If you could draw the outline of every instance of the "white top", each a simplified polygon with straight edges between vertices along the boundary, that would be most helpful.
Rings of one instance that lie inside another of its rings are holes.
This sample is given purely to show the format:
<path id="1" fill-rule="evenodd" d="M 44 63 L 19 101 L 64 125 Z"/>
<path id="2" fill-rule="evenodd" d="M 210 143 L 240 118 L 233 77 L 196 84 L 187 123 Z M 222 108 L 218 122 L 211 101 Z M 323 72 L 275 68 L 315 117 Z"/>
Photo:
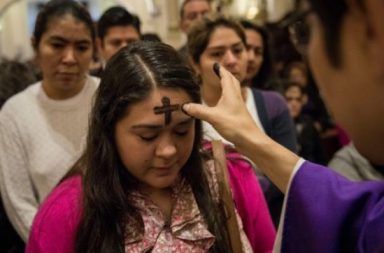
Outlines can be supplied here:
<path id="1" fill-rule="evenodd" d="M 25 90 L 17 94 L 7 101 L 0 112 L 0 186 L 3 202 L 8 216 L 12 224 L 24 241 L 26 241 L 35 215 L 40 204 L 67 172 L 81 154 L 84 144 L 88 127 L 88 119 L 93 101 L 93 96 L 99 84 L 99 78 L 89 77 L 80 93 L 73 97 L 65 100 L 52 100 L 43 91 L 41 81 L 30 86 Z"/>
<path id="2" fill-rule="evenodd" d="M 246 90 L 247 93 L 246 98 L 246 106 L 252 117 L 255 121 L 259 128 L 264 132 L 266 132 L 265 131 L 261 123 L 257 109 L 254 98 L 253 94 L 250 88 L 247 87 Z M 225 139 L 214 129 L 212 125 L 207 122 L 203 121 L 202 123 L 203 129 L 204 139 L 209 140 L 221 140 L 224 144 L 228 144 L 233 145 L 232 143 Z"/>
<path id="3" fill-rule="evenodd" d="M 303 158 L 300 158 L 295 165 L 289 179 L 287 190 L 285 195 L 283 204 L 282 208 L 282 212 L 280 218 L 278 229 L 273 249 L 273 253 L 281 253 L 281 249 L 283 233 L 285 217 L 286 208 L 287 204 L 288 196 L 291 186 L 292 182 L 298 171 L 301 167 L 305 161 Z"/>

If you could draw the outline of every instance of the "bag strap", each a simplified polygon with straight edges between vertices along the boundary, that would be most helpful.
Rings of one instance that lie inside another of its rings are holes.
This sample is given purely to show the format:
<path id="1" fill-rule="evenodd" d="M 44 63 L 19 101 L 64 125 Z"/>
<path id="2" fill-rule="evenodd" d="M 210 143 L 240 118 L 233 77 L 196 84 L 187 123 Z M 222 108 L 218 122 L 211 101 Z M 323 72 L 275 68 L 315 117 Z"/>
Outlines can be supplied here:
<path id="1" fill-rule="evenodd" d="M 230 241 L 231 248 L 233 253 L 242 253 L 242 244 L 241 240 L 239 227 L 236 214 L 231 192 L 229 183 L 229 179 L 226 156 L 223 143 L 219 140 L 213 140 L 212 143 L 212 148 L 219 189 L 219 196 L 225 210 L 224 210 L 227 217 L 226 227 L 227 231 Z"/>

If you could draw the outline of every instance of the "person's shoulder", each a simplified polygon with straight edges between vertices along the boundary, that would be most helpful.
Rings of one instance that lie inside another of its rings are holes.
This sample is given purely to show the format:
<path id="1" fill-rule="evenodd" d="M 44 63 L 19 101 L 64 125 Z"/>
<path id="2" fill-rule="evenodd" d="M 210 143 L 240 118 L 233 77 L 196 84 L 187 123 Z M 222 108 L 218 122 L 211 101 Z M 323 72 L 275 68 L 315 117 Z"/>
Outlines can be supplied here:
<path id="1" fill-rule="evenodd" d="M 88 75 L 88 83 L 95 89 L 97 89 L 100 83 L 101 79 L 99 77 Z"/>
<path id="2" fill-rule="evenodd" d="M 2 124 L 7 124 L 7 122 L 19 121 L 23 121 L 24 119 L 23 115 L 29 114 L 30 110 L 34 110 L 34 106 L 37 94 L 41 86 L 41 82 L 38 82 L 29 86 L 21 92 L 17 93 L 8 99 L 4 104 L 0 111 L 0 116 Z"/>
<path id="3" fill-rule="evenodd" d="M 1 109 L 1 111 L 13 110 L 19 108 L 25 103 L 35 96 L 37 93 L 41 85 L 41 82 L 37 82 L 27 87 L 23 90 L 17 93 L 12 96 L 6 101 Z"/>
<path id="4" fill-rule="evenodd" d="M 81 183 L 81 177 L 77 175 L 69 178 L 62 182 L 53 190 L 40 207 L 36 216 L 35 216 L 31 230 L 27 247 L 27 252 L 69 252 L 73 247 L 74 238 L 78 224 L 80 220 L 81 210 L 81 194 L 82 190 Z"/>
<path id="5" fill-rule="evenodd" d="M 286 101 L 282 95 L 279 92 L 275 91 L 260 90 L 261 93 L 263 97 L 267 104 L 268 102 L 273 103 L 279 105 L 284 105 L 285 108 L 286 104 Z"/>
<path id="6" fill-rule="evenodd" d="M 299 122 L 305 123 L 308 124 L 314 124 L 314 122 L 312 118 L 308 115 L 304 114 L 301 114 L 299 117 Z"/>
<path id="7" fill-rule="evenodd" d="M 78 206 L 82 190 L 81 177 L 80 175 L 75 175 L 69 178 L 68 178 L 63 181 L 58 185 L 54 189 L 43 203 L 46 210 L 54 209 L 55 207 L 59 207 L 59 209 L 66 207 L 70 209 L 74 207 Z M 65 206 L 67 203 L 69 206 Z"/>
<path id="8" fill-rule="evenodd" d="M 287 113 L 288 111 L 288 107 L 286 101 L 282 95 L 279 92 L 267 90 L 262 90 L 254 88 L 252 88 L 253 92 L 259 92 L 261 95 L 264 101 L 264 103 L 267 113 L 271 119 L 272 118 L 277 117 L 283 113 Z"/>
<path id="9" fill-rule="evenodd" d="M 81 183 L 81 176 L 77 175 L 69 178 L 64 181 L 57 186 L 44 201 L 39 210 L 35 218 L 33 227 L 34 226 L 38 227 L 44 225 L 46 228 L 52 226 L 61 226 L 68 222 L 68 225 L 75 225 L 70 223 L 76 222 L 79 217 L 80 213 L 81 201 L 81 194 L 82 190 Z"/>

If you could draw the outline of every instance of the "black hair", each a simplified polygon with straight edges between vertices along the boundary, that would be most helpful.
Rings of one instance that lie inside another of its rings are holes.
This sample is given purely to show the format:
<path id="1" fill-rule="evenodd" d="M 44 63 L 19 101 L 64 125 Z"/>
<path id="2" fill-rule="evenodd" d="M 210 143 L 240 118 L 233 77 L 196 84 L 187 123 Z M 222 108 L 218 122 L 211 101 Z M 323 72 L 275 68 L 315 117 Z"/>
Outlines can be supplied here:
<path id="1" fill-rule="evenodd" d="M 31 84 L 37 81 L 37 74 L 32 66 L 26 63 L 21 62 L 14 60 L 8 60 L 4 59 L 0 61 L 0 109 L 7 99 L 8 99 L 13 95 L 21 91 Z"/>
<path id="2" fill-rule="evenodd" d="M 284 94 L 283 94 L 285 97 L 285 94 L 289 89 L 293 87 L 297 87 L 300 91 L 301 95 L 306 95 L 307 93 L 307 92 L 306 88 L 300 85 L 299 83 L 292 81 L 285 80 L 283 84 Z"/>
<path id="3" fill-rule="evenodd" d="M 344 17 L 348 10 L 345 0 L 309 0 L 312 9 L 318 17 L 324 29 L 325 43 L 327 53 L 331 63 L 335 66 L 341 66 L 340 51 L 340 39 L 342 22 Z"/>
<path id="4" fill-rule="evenodd" d="M 260 68 L 258 73 L 252 78 L 251 82 L 254 87 L 262 89 L 270 89 L 268 81 L 272 78 L 273 74 L 273 63 L 271 55 L 270 46 L 269 36 L 268 32 L 265 28 L 254 23 L 248 20 L 242 19 L 240 22 L 244 29 L 250 29 L 256 32 L 261 36 L 263 45 L 263 62 Z"/>
<path id="5" fill-rule="evenodd" d="M 158 34 L 154 33 L 146 33 L 142 35 L 141 35 L 140 39 L 146 41 L 154 41 L 161 42 L 161 39 Z"/>
<path id="6" fill-rule="evenodd" d="M 203 53 L 207 47 L 213 32 L 219 27 L 224 27 L 232 29 L 240 38 L 245 47 L 246 43 L 246 39 L 245 34 L 243 28 L 240 23 L 233 19 L 219 14 L 215 14 L 210 16 L 205 17 L 200 21 L 196 22 L 196 23 L 188 34 L 188 50 L 192 60 L 196 63 L 200 63 L 200 58 Z"/>
<path id="7" fill-rule="evenodd" d="M 124 8 L 120 6 L 115 6 L 106 10 L 102 15 L 97 23 L 97 36 L 101 39 L 103 39 L 111 27 L 120 26 L 133 26 L 136 30 L 139 35 L 141 34 L 141 22 L 138 16 L 135 15 L 129 12 Z"/>
<path id="8" fill-rule="evenodd" d="M 89 30 L 92 42 L 94 42 L 95 38 L 95 31 L 93 22 L 91 17 L 85 6 L 76 1 L 72 0 L 51 0 L 45 4 L 39 13 L 36 20 L 33 34 L 34 38 L 33 47 L 37 49 L 41 40 L 41 38 L 46 31 L 49 24 L 54 18 L 59 18 L 67 14 L 69 14 L 78 20 L 84 23 Z"/>
<path id="9" fill-rule="evenodd" d="M 175 49 L 161 42 L 137 41 L 122 49 L 111 58 L 108 62 L 97 93 L 91 117 L 86 150 L 81 160 L 76 165 L 85 168 L 85 173 L 83 177 L 83 204 L 81 220 L 77 232 L 75 245 L 77 253 L 92 252 L 124 252 L 124 246 L 125 238 L 129 237 L 125 229 L 127 224 L 136 228 L 136 232 L 143 232 L 143 223 L 139 210 L 126 200 L 130 193 L 137 189 L 139 182 L 124 166 L 118 153 L 115 138 L 115 126 L 128 112 L 130 106 L 137 102 L 147 98 L 156 88 L 169 88 L 185 91 L 196 104 L 201 102 L 199 87 L 193 71 Z M 217 238 L 211 252 L 227 252 L 228 244 L 225 232 L 222 228 L 222 224 L 225 224 L 225 216 L 211 195 L 200 149 L 202 136 L 201 121 L 195 119 L 195 136 L 191 154 L 181 171 L 181 176 L 190 184 L 198 206 L 211 232 Z"/>
<path id="10" fill-rule="evenodd" d="M 183 19 L 184 17 L 184 9 L 186 4 L 190 2 L 197 1 L 204 1 L 208 3 L 209 5 L 211 4 L 211 0 L 187 0 L 183 1 L 180 8 L 179 15 L 180 19 Z"/>

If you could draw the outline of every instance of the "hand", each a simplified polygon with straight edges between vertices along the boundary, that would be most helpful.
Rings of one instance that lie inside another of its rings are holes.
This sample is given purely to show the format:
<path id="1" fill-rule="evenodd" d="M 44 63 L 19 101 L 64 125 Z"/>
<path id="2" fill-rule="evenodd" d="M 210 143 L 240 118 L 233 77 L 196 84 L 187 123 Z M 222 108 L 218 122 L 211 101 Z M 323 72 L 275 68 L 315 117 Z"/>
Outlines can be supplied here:
<path id="1" fill-rule="evenodd" d="M 271 139 L 260 130 L 248 111 L 242 97 L 240 84 L 236 78 L 229 72 L 222 67 L 220 71 L 222 90 L 222 94 L 216 106 L 212 107 L 192 103 L 183 105 L 183 110 L 189 115 L 208 122 L 226 139 L 234 144 L 238 151 L 253 161 L 272 181 L 282 192 L 286 192 L 291 174 L 299 158 L 298 156 Z"/>
<path id="2" fill-rule="evenodd" d="M 206 121 L 212 125 L 223 137 L 237 146 L 236 144 L 240 142 L 242 138 L 246 138 L 250 136 L 256 137 L 254 133 L 261 133 L 246 107 L 242 96 L 240 83 L 238 81 L 231 73 L 222 67 L 221 66 L 219 75 L 221 78 L 222 94 L 216 106 L 210 107 L 204 105 L 191 103 L 183 105 L 183 110 L 190 116 Z"/>

